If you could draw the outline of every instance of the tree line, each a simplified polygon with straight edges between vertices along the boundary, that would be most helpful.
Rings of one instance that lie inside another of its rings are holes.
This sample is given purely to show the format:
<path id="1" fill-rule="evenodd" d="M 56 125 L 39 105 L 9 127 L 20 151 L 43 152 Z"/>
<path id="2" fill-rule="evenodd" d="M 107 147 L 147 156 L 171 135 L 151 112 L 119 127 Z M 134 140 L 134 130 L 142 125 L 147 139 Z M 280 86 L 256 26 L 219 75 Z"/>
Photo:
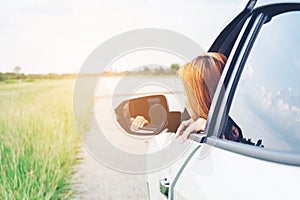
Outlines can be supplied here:
<path id="1" fill-rule="evenodd" d="M 171 63 L 170 67 L 157 66 L 155 67 L 145 66 L 141 68 L 136 69 L 129 71 L 110 72 L 104 72 L 101 74 L 106 76 L 125 75 L 175 75 L 180 67 L 180 65 L 176 63 L 172 64 Z"/>
<path id="2" fill-rule="evenodd" d="M 46 79 L 50 80 L 71 79 L 75 78 L 79 74 L 72 73 L 56 74 L 58 73 L 38 74 L 27 74 L 21 73 L 21 67 L 17 66 L 16 66 L 13 71 L 14 72 L 3 72 L 5 73 L 0 72 L 0 83 L 2 82 L 7 83 L 28 82 L 32 82 L 36 80 L 41 80 Z M 136 70 L 129 71 L 113 72 L 103 72 L 99 74 L 83 74 L 85 75 L 80 74 L 79 76 L 94 76 L 105 75 L 103 76 L 128 75 L 175 75 L 180 67 L 180 65 L 176 63 L 175 64 L 171 64 L 169 68 L 160 66 L 156 67 L 151 67 L 145 66 Z"/>
<path id="3" fill-rule="evenodd" d="M 11 72 L 1 73 L 0 71 L 0 82 L 8 83 L 25 82 L 32 82 L 36 80 L 49 79 L 53 80 L 66 79 L 71 79 L 76 77 L 76 74 L 58 74 L 54 73 L 42 74 L 29 74 L 19 73 L 19 74 Z"/>

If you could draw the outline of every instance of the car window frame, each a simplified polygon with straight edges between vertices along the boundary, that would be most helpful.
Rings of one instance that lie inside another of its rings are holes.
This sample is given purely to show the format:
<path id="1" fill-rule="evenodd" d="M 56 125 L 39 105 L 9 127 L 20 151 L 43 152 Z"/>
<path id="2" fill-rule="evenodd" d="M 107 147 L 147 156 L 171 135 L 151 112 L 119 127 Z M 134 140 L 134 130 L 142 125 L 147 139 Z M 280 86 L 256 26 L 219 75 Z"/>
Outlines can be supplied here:
<path id="1" fill-rule="evenodd" d="M 226 140 L 219 138 L 219 135 L 225 126 L 226 118 L 229 117 L 229 112 L 237 86 L 239 81 L 248 57 L 255 42 L 256 38 L 264 24 L 268 23 L 273 17 L 285 13 L 295 11 L 300 11 L 300 3 L 285 3 L 281 4 L 275 4 L 263 6 L 255 9 L 248 25 L 245 31 L 243 32 L 237 48 L 234 53 L 228 67 L 230 69 L 227 73 L 222 75 L 223 80 L 219 82 L 218 88 L 223 88 L 224 91 L 217 97 L 217 105 L 214 105 L 212 114 L 209 118 L 206 131 L 207 136 L 203 142 L 212 146 L 247 156 L 278 163 L 290 165 L 300 166 L 300 158 L 299 154 L 291 152 L 285 152 L 278 150 L 267 149 Z M 215 121 L 212 125 L 211 121 Z"/>

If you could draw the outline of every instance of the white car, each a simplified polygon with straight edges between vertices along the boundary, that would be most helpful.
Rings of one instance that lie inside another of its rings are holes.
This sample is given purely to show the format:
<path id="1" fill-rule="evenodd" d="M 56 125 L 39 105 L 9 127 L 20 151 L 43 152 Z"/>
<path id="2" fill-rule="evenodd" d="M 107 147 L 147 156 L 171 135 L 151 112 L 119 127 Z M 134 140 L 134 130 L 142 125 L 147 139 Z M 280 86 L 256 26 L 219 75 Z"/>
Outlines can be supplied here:
<path id="1" fill-rule="evenodd" d="M 161 199 L 179 200 L 184 199 L 280 199 L 299 199 L 300 161 L 300 46 L 300 3 L 285 3 L 265 5 L 255 8 L 256 0 L 250 0 L 244 10 L 222 31 L 208 51 L 223 53 L 228 59 L 213 100 L 206 126 L 205 132 L 191 135 L 185 146 L 185 150 L 180 157 L 167 167 L 152 173 L 148 174 L 148 186 L 150 199 L 154 200 Z M 220 136 L 224 131 L 229 119 L 233 119 L 236 124 L 240 127 L 243 134 L 243 140 L 239 142 L 224 140 Z M 175 133 L 163 132 L 156 136 L 149 148 L 164 148 L 167 139 Z"/>

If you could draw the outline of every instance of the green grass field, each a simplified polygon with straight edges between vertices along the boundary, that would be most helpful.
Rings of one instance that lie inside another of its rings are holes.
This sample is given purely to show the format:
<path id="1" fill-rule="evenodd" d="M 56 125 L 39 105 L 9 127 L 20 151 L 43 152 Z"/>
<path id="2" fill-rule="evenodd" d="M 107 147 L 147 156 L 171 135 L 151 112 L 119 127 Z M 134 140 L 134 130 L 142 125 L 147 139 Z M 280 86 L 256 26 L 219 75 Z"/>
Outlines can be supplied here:
<path id="1" fill-rule="evenodd" d="M 78 154 L 80 141 L 73 120 L 72 103 L 74 84 L 74 80 L 46 81 L 47 80 L 29 83 L 3 84 L 0 85 L 0 199 L 70 199 L 74 193 L 72 190 L 72 179 L 74 172 L 74 165 L 79 162 Z M 87 119 L 78 128 L 88 127 L 89 120 Z"/>

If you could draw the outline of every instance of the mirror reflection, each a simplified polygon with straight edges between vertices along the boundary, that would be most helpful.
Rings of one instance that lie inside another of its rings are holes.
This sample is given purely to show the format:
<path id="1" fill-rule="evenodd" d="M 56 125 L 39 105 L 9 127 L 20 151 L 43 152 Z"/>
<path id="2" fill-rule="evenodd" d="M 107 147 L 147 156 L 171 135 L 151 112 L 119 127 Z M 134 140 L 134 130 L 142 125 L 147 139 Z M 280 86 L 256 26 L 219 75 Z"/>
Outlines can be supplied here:
<path id="1" fill-rule="evenodd" d="M 165 95 L 152 95 L 150 96 L 140 97 L 124 101 L 115 108 L 116 117 L 118 122 L 123 129 L 128 133 L 138 135 L 154 135 L 159 133 L 165 129 L 168 129 L 168 131 L 175 131 L 179 125 L 181 118 L 181 112 L 170 112 Z"/>

